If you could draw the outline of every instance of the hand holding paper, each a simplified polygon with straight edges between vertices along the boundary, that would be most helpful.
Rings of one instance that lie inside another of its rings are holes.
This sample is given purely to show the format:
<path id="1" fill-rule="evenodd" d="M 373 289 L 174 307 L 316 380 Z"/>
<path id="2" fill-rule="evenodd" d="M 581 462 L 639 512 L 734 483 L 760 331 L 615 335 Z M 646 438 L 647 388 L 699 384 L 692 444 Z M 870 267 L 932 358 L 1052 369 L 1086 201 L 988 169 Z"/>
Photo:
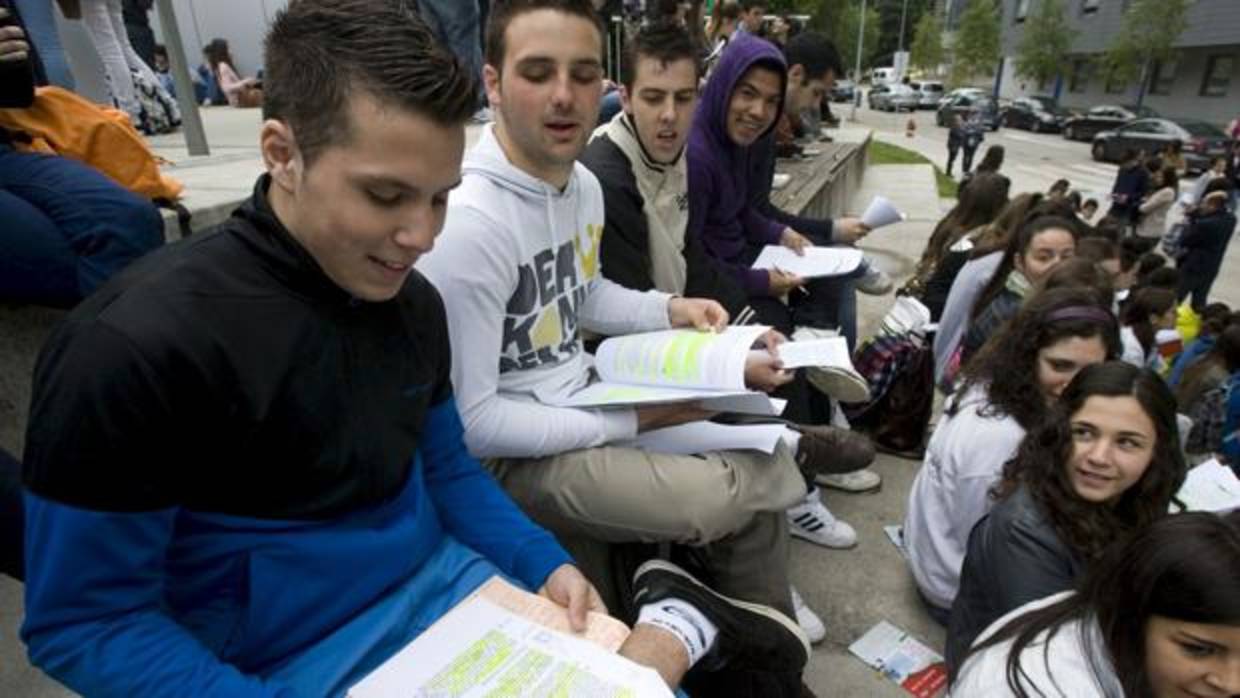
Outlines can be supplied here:
<path id="1" fill-rule="evenodd" d="M 824 247 L 816 246 L 804 248 L 802 256 L 783 246 L 769 245 L 763 248 L 753 265 L 754 269 L 773 269 L 805 278 L 845 275 L 857 269 L 863 259 L 861 250 L 848 247 Z"/>
<path id="2" fill-rule="evenodd" d="M 877 228 L 895 223 L 904 221 L 906 217 L 891 202 L 881 195 L 877 195 L 870 203 L 861 217 L 861 221 L 871 229 Z"/>

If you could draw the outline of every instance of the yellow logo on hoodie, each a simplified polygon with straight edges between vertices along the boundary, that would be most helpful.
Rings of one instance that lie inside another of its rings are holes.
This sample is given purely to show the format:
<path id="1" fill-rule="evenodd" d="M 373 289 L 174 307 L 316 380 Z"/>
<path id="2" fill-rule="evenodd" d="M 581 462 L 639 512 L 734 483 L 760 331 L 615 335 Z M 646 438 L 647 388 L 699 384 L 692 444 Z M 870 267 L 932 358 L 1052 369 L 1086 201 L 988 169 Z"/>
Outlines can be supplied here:
<path id="1" fill-rule="evenodd" d="M 599 259 L 599 252 L 604 226 L 600 225 L 587 224 L 585 234 L 588 239 L 588 248 L 582 249 L 587 244 L 582 242 L 582 235 L 574 237 L 574 245 L 584 275 L 587 280 L 593 279 L 598 273 Z"/>

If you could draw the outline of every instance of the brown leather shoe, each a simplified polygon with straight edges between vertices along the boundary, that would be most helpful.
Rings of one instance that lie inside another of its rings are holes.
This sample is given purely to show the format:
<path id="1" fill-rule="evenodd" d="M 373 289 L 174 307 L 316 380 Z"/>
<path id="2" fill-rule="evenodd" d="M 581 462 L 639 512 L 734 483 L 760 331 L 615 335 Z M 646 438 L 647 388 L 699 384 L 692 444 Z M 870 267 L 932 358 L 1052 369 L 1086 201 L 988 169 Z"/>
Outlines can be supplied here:
<path id="1" fill-rule="evenodd" d="M 795 456 L 795 462 L 802 471 L 810 475 L 848 473 L 868 467 L 874 460 L 876 453 L 875 448 L 869 438 L 859 433 L 833 426 L 796 424 L 790 427 L 802 433 Z"/>

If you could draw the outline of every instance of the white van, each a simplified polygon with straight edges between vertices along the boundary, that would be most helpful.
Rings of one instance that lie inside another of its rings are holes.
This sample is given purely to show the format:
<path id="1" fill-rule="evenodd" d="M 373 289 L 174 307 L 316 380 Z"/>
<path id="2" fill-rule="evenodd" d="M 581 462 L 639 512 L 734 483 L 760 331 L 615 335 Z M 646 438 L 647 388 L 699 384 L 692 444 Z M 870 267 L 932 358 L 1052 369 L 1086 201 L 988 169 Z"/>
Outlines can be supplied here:
<path id="1" fill-rule="evenodd" d="M 871 85 L 888 84 L 895 81 L 897 77 L 896 71 L 894 67 L 883 67 L 873 69 L 871 77 Z"/>

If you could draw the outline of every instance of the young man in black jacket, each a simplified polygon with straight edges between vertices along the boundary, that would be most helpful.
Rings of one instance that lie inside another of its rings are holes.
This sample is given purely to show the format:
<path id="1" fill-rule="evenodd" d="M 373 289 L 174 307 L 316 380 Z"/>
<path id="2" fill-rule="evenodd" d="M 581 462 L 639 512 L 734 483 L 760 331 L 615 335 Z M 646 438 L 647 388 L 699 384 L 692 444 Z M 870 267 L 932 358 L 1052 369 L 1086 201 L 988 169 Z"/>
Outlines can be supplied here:
<path id="1" fill-rule="evenodd" d="M 600 254 L 603 275 L 615 282 L 638 290 L 658 289 L 672 294 L 711 298 L 723 304 L 737 324 L 769 324 L 784 332 L 791 329 L 789 311 L 778 299 L 750 297 L 703 249 L 699 240 L 686 233 L 688 221 L 688 193 L 685 144 L 697 99 L 697 81 L 701 69 L 686 31 L 670 25 L 653 25 L 641 29 L 628 46 L 621 91 L 624 110 L 598 131 L 580 160 L 599 178 L 605 201 L 605 225 Z M 847 524 L 832 517 L 811 482 L 805 500 L 788 511 L 792 533 L 829 547 L 852 547 L 856 535 Z M 835 427 L 813 427 L 805 429 L 827 443 L 838 459 L 856 461 L 856 469 L 866 466 L 873 458 L 872 446 L 861 436 Z M 810 421 L 809 392 L 801 371 L 792 383 L 775 392 L 790 401 L 785 417 L 801 424 Z M 808 607 L 797 608 L 809 630 Z"/>

